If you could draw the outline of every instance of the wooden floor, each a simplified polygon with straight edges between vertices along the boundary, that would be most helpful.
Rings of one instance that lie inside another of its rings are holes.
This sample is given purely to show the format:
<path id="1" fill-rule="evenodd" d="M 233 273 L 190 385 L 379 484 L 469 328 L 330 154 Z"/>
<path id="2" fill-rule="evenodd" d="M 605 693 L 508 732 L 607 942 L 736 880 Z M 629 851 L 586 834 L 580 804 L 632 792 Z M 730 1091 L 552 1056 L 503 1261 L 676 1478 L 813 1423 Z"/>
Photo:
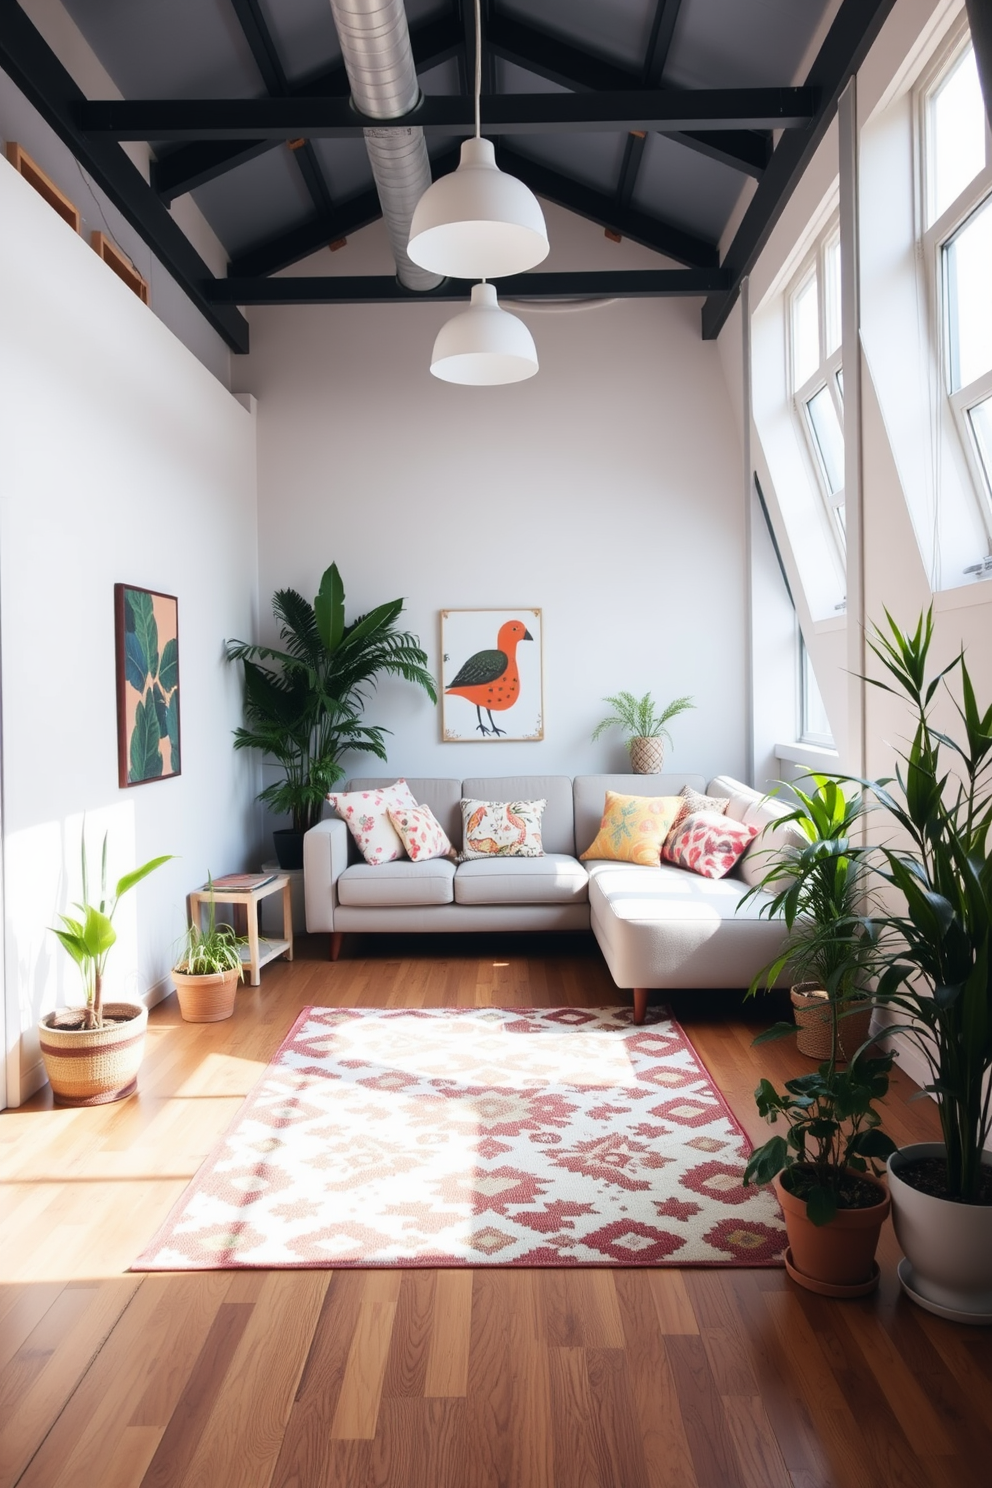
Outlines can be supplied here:
<path id="1" fill-rule="evenodd" d="M 992 1332 L 941 1322 L 900 1297 L 894 1272 L 899 1253 L 889 1228 L 882 1239 L 882 1290 L 863 1302 L 829 1303 L 797 1289 L 779 1270 L 664 1269 L 222 1272 L 181 1276 L 128 1274 L 127 1270 L 226 1124 L 303 1006 L 610 1005 L 619 1000 L 592 942 L 585 939 L 354 938 L 336 965 L 324 961 L 324 940 L 303 941 L 297 962 L 267 967 L 260 988 L 241 990 L 234 1019 L 218 1025 L 183 1025 L 174 997 L 153 1012 L 139 1096 L 117 1106 L 72 1112 L 52 1110 L 47 1090 L 21 1110 L 0 1115 L 3 1203 L 0 1209 L 0 1488 L 504 1488 L 875 1488 L 976 1488 L 992 1483 Z M 759 1137 L 750 1094 L 760 1073 L 780 1079 L 803 1064 L 791 1043 L 754 1051 L 749 1041 L 777 1013 L 765 1004 L 742 1013 L 737 996 L 682 994 L 674 1008 L 745 1127 Z M 898 1142 L 936 1131 L 931 1102 L 905 1103 L 913 1087 L 900 1075 L 888 1104 L 888 1127 Z"/>

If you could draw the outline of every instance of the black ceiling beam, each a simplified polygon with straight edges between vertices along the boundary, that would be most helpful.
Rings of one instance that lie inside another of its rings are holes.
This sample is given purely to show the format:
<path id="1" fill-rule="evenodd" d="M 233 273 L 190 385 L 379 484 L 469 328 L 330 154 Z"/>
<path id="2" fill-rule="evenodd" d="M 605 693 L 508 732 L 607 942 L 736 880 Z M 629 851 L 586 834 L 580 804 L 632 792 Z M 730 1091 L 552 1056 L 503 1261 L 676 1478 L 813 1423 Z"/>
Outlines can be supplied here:
<path id="1" fill-rule="evenodd" d="M 637 73 L 611 63 L 512 17 L 497 13 L 492 16 L 486 36 L 487 46 L 498 56 L 533 74 L 576 92 L 615 92 L 638 88 L 644 81 Z M 771 154 L 771 139 L 766 133 L 748 130 L 732 132 L 725 130 L 696 135 L 691 131 L 669 132 L 669 137 L 689 148 L 753 176 L 760 176 Z"/>
<path id="2" fill-rule="evenodd" d="M 645 61 L 640 80 L 642 87 L 660 88 L 682 0 L 657 0 Z M 628 207 L 632 199 L 647 140 L 647 134 L 641 130 L 628 134 L 616 194 L 618 202 L 623 208 Z"/>
<path id="3" fill-rule="evenodd" d="M 163 201 L 169 201 L 232 170 L 277 146 L 280 141 L 266 140 L 233 142 L 229 140 L 192 143 L 178 147 L 153 165 L 152 182 Z M 459 54 L 463 41 L 461 26 L 453 14 L 410 27 L 411 44 L 417 72 L 427 71 Z M 344 64 L 340 63 L 289 86 L 289 96 L 322 97 L 349 97 L 350 87 Z"/>
<path id="4" fill-rule="evenodd" d="M 290 92 L 290 86 L 273 38 L 257 0 L 230 0 L 267 92 L 274 97 L 287 97 Z M 317 214 L 327 215 L 332 209 L 330 193 L 315 150 L 308 139 L 292 153 Z"/>
<path id="5" fill-rule="evenodd" d="M 217 303 L 247 305 L 357 304 L 436 301 L 444 302 L 469 301 L 472 281 L 447 280 L 435 290 L 419 292 L 408 289 L 392 276 L 347 277 L 241 278 L 214 281 L 209 292 Z M 503 300 L 598 298 L 650 298 L 707 295 L 724 284 L 722 270 L 679 269 L 667 270 L 561 272 L 532 272 L 495 281 Z"/>
<path id="6" fill-rule="evenodd" d="M 614 197 L 597 191 L 562 175 L 520 154 L 501 147 L 498 153 L 499 166 L 526 183 L 536 194 L 580 216 L 689 267 L 712 270 L 718 266 L 719 257 L 717 245 L 633 208 L 621 208 Z"/>
<path id="7" fill-rule="evenodd" d="M 967 15 L 990 129 L 992 129 L 992 12 L 986 0 L 966 0 Z"/>
<path id="8" fill-rule="evenodd" d="M 348 99 L 310 97 L 243 99 L 92 101 L 79 104 L 77 122 L 86 132 L 122 140 L 243 139 L 344 138 L 360 136 L 365 128 L 388 129 L 422 128 L 426 134 L 469 135 L 474 132 L 474 106 L 469 97 L 435 95 L 424 97 L 410 113 L 394 119 L 371 119 L 359 114 Z M 768 129 L 803 130 L 810 125 L 818 105 L 815 87 L 751 89 L 675 90 L 629 90 L 607 93 L 486 95 L 482 101 L 483 131 L 487 136 L 518 133 L 611 132 L 641 129 L 667 133 L 688 130 Z"/>
<path id="9" fill-rule="evenodd" d="M 750 273 L 781 215 L 792 192 L 810 162 L 834 116 L 843 89 L 860 68 L 896 0 L 843 0 L 809 73 L 806 86 L 817 91 L 820 101 L 809 130 L 785 133 L 780 140 L 723 260 L 730 280 L 727 292 L 710 297 L 703 306 L 702 329 L 704 340 L 718 336 L 738 297 L 742 280 Z"/>
<path id="10" fill-rule="evenodd" d="M 89 138 L 79 130 L 75 117 L 86 97 L 15 0 L 0 0 L 0 66 L 135 230 L 215 331 L 237 352 L 248 351 L 248 324 L 234 306 L 214 305 L 205 294 L 204 285 L 213 278 L 210 270 L 131 160 L 114 141 Z"/>

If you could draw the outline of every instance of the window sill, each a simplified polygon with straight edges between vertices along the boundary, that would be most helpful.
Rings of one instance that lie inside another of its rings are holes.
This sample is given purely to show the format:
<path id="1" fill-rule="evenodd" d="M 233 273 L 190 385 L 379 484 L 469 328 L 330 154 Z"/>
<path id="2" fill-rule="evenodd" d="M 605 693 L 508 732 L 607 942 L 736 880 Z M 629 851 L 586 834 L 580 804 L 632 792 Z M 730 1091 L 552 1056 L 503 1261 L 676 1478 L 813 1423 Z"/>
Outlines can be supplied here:
<path id="1" fill-rule="evenodd" d="M 839 762 L 839 755 L 836 749 L 831 749 L 825 746 L 797 742 L 789 744 L 785 743 L 775 744 L 775 757 L 781 761 L 801 765 L 827 773 L 835 773 Z"/>
<path id="2" fill-rule="evenodd" d="M 933 596 L 934 611 L 938 613 L 983 605 L 992 604 L 992 578 L 977 578 L 962 585 L 937 591 Z"/>

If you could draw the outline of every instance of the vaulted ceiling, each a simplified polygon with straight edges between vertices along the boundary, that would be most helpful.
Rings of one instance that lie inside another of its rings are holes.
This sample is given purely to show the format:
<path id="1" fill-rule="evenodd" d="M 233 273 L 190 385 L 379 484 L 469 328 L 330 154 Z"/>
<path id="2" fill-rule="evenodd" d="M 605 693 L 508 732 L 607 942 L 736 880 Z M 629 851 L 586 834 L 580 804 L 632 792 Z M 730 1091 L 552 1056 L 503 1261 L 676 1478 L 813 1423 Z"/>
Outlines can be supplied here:
<path id="1" fill-rule="evenodd" d="M 868 50 L 894 0 L 483 0 L 483 133 L 496 140 L 499 162 L 545 199 L 664 255 L 658 270 L 581 276 L 533 272 L 512 281 L 513 296 L 569 293 L 704 294 L 703 333 L 717 335 L 755 258 L 834 113 L 838 95 Z M 237 306 L 263 302 L 408 299 L 414 294 L 386 278 L 269 277 L 375 221 L 381 212 L 328 0 L 62 0 L 126 101 L 87 101 L 13 0 L 0 0 L 0 61 L 233 347 L 244 350 L 247 330 Z M 435 176 L 454 167 L 459 140 L 472 132 L 473 0 L 405 0 L 423 101 L 404 122 L 423 126 Z M 189 191 L 231 258 L 227 280 L 214 280 L 166 209 Z M 148 140 L 154 156 L 150 187 L 119 148 L 124 139 Z M 744 191 L 751 198 L 721 258 L 719 246 Z M 433 298 L 465 298 L 466 286 L 448 283 Z"/>

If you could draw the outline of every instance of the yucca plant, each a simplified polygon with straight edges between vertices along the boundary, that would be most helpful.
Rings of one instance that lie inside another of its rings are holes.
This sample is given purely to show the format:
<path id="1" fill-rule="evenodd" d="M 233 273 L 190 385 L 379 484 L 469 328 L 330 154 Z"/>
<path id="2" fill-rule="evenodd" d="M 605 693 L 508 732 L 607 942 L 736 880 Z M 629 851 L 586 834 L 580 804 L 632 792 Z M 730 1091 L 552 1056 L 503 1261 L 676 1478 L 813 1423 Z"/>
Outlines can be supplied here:
<path id="1" fill-rule="evenodd" d="M 103 838 L 100 877 L 100 897 L 96 904 L 90 904 L 87 854 L 84 822 L 81 840 L 82 900 L 75 905 L 82 919 L 60 915 L 61 928 L 49 927 L 78 966 L 84 987 L 85 1010 L 84 1026 L 88 1029 L 103 1028 L 103 982 L 108 954 L 118 938 L 112 922 L 118 904 L 123 895 L 172 857 L 167 854 L 155 858 L 119 878 L 111 896 L 107 889 L 107 834 Z"/>
<path id="2" fill-rule="evenodd" d="M 312 605 L 293 589 L 278 590 L 272 599 L 284 649 L 235 641 L 228 644 L 228 659 L 242 662 L 245 682 L 245 725 L 235 731 L 235 749 L 255 748 L 282 766 L 283 778 L 267 786 L 258 796 L 275 814 L 292 816 L 294 831 L 305 832 L 319 820 L 325 795 L 346 774 L 340 758 L 350 751 L 369 752 L 385 760 L 384 728 L 362 723 L 361 714 L 378 676 L 386 672 L 417 684 L 436 702 L 435 682 L 426 668 L 427 657 L 415 635 L 394 628 L 404 603 L 397 598 L 346 624 L 344 586 L 334 563 L 325 572 Z"/>
<path id="3" fill-rule="evenodd" d="M 596 741 L 605 731 L 615 727 L 622 728 L 627 736 L 625 743 L 629 751 L 634 738 L 664 738 L 671 744 L 672 740 L 666 724 L 679 714 L 695 707 L 692 696 L 678 697 L 659 713 L 649 691 L 639 699 L 630 691 L 622 691 L 617 694 L 602 699 L 611 706 L 614 712 L 598 724 L 592 735 L 592 741 Z"/>

